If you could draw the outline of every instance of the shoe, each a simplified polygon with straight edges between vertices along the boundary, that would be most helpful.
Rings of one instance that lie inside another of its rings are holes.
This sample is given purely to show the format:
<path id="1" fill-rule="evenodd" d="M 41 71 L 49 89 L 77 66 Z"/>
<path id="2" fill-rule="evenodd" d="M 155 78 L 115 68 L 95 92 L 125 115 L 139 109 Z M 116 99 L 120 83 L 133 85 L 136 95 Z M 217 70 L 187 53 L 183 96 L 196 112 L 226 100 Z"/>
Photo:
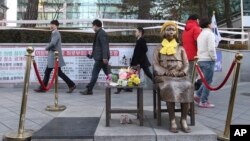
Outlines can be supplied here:
<path id="1" fill-rule="evenodd" d="M 202 80 L 200 79 L 198 79 L 196 80 L 194 86 L 195 84 L 195 89 L 196 91 L 200 89 L 198 88 L 200 88 L 202 84 Z"/>
<path id="2" fill-rule="evenodd" d="M 45 93 L 46 91 L 40 88 L 36 89 L 33 90 L 36 92 L 41 93 Z"/>
<path id="3" fill-rule="evenodd" d="M 195 95 L 194 98 L 194 103 L 197 105 L 199 105 L 200 101 L 200 97 L 199 97 Z"/>
<path id="4" fill-rule="evenodd" d="M 180 121 L 181 130 L 185 133 L 190 133 L 192 131 L 190 127 L 189 128 L 187 124 L 185 128 L 185 124 L 184 126 L 183 123 Z"/>
<path id="5" fill-rule="evenodd" d="M 93 95 L 93 94 L 92 90 L 87 89 L 83 91 L 80 91 L 80 94 L 85 95 Z"/>
<path id="6" fill-rule="evenodd" d="M 129 115 L 125 115 L 125 120 L 127 124 L 132 124 L 132 120 L 127 116 Z"/>
<path id="7" fill-rule="evenodd" d="M 125 92 L 133 92 L 133 89 L 129 88 L 124 89 Z"/>
<path id="8" fill-rule="evenodd" d="M 122 90 L 122 88 L 117 88 L 117 91 L 113 93 L 115 94 L 119 94 Z"/>
<path id="9" fill-rule="evenodd" d="M 120 120 L 120 124 L 125 124 L 126 122 L 125 116 L 123 115 L 121 115 Z"/>
<path id="10" fill-rule="evenodd" d="M 198 106 L 202 108 L 214 108 L 215 106 L 215 105 L 210 103 L 210 101 L 209 103 L 208 101 L 204 103 L 200 102 Z"/>
<path id="11" fill-rule="evenodd" d="M 76 85 L 75 85 L 71 87 L 70 87 L 68 91 L 67 92 L 67 93 L 71 93 L 75 90 L 73 89 L 76 89 Z"/>

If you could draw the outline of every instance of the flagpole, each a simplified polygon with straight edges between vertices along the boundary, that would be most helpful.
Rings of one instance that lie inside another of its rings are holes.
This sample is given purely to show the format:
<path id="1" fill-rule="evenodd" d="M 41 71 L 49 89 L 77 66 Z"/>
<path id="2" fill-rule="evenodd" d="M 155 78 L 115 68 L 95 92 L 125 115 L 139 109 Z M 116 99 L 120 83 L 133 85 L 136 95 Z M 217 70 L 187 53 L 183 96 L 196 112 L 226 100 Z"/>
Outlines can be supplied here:
<path id="1" fill-rule="evenodd" d="M 243 0 L 239 1 L 241 2 L 241 30 L 242 34 L 244 31 L 244 27 L 243 18 L 244 14 L 243 5 Z M 244 35 L 241 35 L 241 38 L 244 39 Z M 245 41 L 242 41 L 242 45 L 244 42 Z"/>

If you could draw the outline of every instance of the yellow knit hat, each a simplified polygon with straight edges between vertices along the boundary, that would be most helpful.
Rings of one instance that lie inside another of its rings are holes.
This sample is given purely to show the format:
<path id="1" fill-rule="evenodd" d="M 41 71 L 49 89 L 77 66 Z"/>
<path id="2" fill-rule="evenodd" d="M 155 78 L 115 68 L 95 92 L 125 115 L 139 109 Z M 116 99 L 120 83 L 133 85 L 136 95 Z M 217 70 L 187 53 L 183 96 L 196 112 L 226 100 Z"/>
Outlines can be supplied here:
<path id="1" fill-rule="evenodd" d="M 176 30 L 176 35 L 178 35 L 178 28 L 176 23 L 172 21 L 168 21 L 166 22 L 162 25 L 162 27 L 160 33 L 163 33 L 166 28 L 166 27 L 170 26 L 174 26 Z"/>

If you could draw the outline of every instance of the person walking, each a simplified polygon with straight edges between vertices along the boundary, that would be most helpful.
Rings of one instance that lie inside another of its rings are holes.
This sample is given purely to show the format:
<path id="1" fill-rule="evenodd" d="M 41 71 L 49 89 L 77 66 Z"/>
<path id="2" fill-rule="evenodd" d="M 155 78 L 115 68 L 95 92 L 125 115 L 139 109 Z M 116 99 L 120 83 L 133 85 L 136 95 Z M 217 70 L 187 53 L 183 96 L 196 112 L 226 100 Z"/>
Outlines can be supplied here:
<path id="1" fill-rule="evenodd" d="M 133 54 L 130 66 L 140 66 L 140 68 L 142 68 L 147 77 L 151 79 L 152 81 L 153 77 L 152 74 L 149 69 L 149 68 L 151 65 L 149 61 L 146 52 L 147 54 L 148 49 L 146 41 L 143 37 L 144 33 L 144 29 L 142 27 L 138 27 L 135 32 L 135 35 L 137 39 Z"/>
<path id="2" fill-rule="evenodd" d="M 95 61 L 94 66 L 92 72 L 91 80 L 90 81 L 87 85 L 85 90 L 84 91 L 80 91 L 81 94 L 86 95 L 92 95 L 93 93 L 93 91 L 92 91 L 97 80 L 99 75 L 100 70 L 102 69 L 107 76 L 108 76 L 110 72 L 108 68 L 108 62 L 110 58 L 109 44 L 108 37 L 107 33 L 102 29 L 102 22 L 99 20 L 97 19 L 92 22 L 92 27 L 95 32 L 94 42 L 93 43 L 92 54 L 87 56 L 87 57 L 91 59 L 92 57 Z"/>
<path id="3" fill-rule="evenodd" d="M 55 57 L 54 52 L 57 51 L 58 51 L 59 55 L 59 59 L 58 76 L 61 78 L 65 81 L 69 88 L 70 89 L 66 92 L 68 93 L 72 93 L 76 87 L 75 83 L 66 75 L 65 75 L 61 69 L 61 67 L 65 66 L 65 64 L 62 53 L 61 46 L 61 37 L 60 32 L 56 29 L 58 29 L 59 23 L 57 20 L 52 20 L 50 23 L 50 28 L 52 32 L 50 44 L 46 47 L 46 51 L 48 51 L 48 53 L 47 66 L 45 70 L 45 74 L 43 80 L 44 85 L 47 86 L 50 78 L 50 75 L 55 66 L 54 61 L 55 63 Z M 40 86 L 39 88 L 34 90 L 34 91 L 39 92 L 47 92 Z"/>
<path id="4" fill-rule="evenodd" d="M 212 31 L 211 26 L 211 20 L 206 18 L 207 19 L 203 19 L 200 21 L 200 25 L 202 29 L 202 31 L 198 37 L 197 41 L 198 49 L 198 64 L 202 71 L 207 82 L 208 82 L 209 86 L 212 82 L 214 71 L 215 62 L 217 58 L 216 53 L 215 35 L 214 34 Z M 208 99 L 210 92 L 210 90 L 206 88 L 204 84 L 201 85 L 201 86 L 194 97 L 194 101 L 199 107 L 204 108 L 211 108 L 215 107 L 215 105 L 209 102 Z"/>
<path id="5" fill-rule="evenodd" d="M 146 41 L 143 36 L 144 34 L 144 29 L 141 27 L 137 27 L 135 31 L 136 43 L 133 54 L 132 59 L 130 65 L 131 66 L 140 66 L 140 68 L 142 68 L 147 77 L 151 79 L 152 82 L 153 76 L 151 72 L 150 72 L 149 68 L 151 65 L 149 61 L 146 52 L 147 54 L 148 49 Z M 122 89 L 117 89 L 117 92 L 114 93 L 116 94 L 120 93 Z M 132 91 L 132 89 L 125 89 L 125 91 Z"/>
<path id="6" fill-rule="evenodd" d="M 186 23 L 185 29 L 182 34 L 182 43 L 188 58 L 189 64 L 189 69 L 188 73 L 190 78 L 191 78 L 192 72 L 194 65 L 194 59 L 196 55 L 197 57 L 197 39 L 200 33 L 201 33 L 201 29 L 199 25 L 199 16 L 196 14 L 192 14 L 194 15 L 190 15 Z"/>

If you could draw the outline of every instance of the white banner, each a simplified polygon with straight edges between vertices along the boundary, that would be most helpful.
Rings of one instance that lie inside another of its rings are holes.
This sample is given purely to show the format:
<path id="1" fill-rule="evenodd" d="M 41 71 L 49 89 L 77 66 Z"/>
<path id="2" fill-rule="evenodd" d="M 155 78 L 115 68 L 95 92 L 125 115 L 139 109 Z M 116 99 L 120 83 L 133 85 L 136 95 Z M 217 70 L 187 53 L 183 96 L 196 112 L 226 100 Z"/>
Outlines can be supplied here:
<path id="1" fill-rule="evenodd" d="M 87 53 L 91 53 L 91 47 L 81 47 L 83 48 L 75 47 L 70 48 L 62 48 L 63 52 L 64 60 L 67 66 L 62 67 L 63 72 L 70 78 L 75 82 L 82 82 L 86 83 L 90 81 L 92 68 L 93 68 L 94 60 L 86 57 Z M 26 62 L 26 58 L 25 56 L 26 52 L 26 48 L 1 48 L 0 53 L 0 83 L 12 83 L 23 82 Z M 111 57 L 110 62 L 109 60 L 110 65 L 117 66 L 126 66 L 130 64 L 131 56 L 132 58 L 133 48 L 124 48 L 117 47 L 119 46 L 110 48 L 110 53 Z M 37 64 L 41 76 L 43 79 L 44 72 L 46 68 L 47 62 L 47 51 L 45 51 L 44 47 L 36 47 L 33 54 Z M 34 70 L 32 65 L 32 67 L 30 78 L 30 82 L 38 82 Z M 106 77 L 102 70 L 97 81 L 104 82 Z M 60 78 L 58 82 L 63 82 Z"/>

